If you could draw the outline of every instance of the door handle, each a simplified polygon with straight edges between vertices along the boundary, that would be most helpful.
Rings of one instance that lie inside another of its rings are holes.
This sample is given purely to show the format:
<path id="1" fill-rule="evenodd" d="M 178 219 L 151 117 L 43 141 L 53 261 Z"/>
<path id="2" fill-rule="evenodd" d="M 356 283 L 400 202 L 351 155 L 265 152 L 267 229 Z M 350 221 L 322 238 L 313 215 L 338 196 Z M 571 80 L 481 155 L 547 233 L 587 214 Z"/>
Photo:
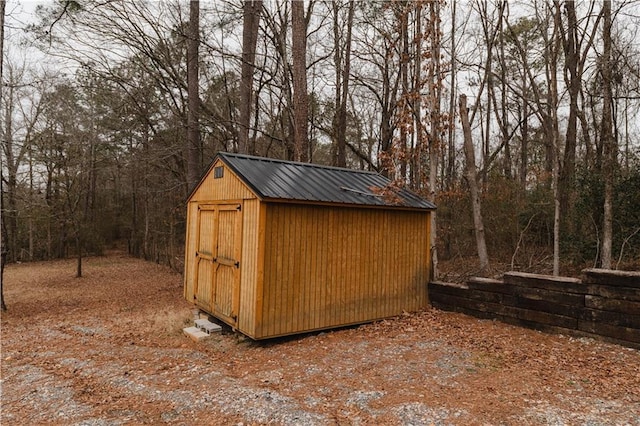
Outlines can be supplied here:
<path id="1" fill-rule="evenodd" d="M 234 266 L 238 268 L 239 266 L 239 261 L 236 261 L 233 259 L 222 257 L 217 257 L 213 259 L 214 262 L 218 264 L 223 265 L 230 267 Z"/>

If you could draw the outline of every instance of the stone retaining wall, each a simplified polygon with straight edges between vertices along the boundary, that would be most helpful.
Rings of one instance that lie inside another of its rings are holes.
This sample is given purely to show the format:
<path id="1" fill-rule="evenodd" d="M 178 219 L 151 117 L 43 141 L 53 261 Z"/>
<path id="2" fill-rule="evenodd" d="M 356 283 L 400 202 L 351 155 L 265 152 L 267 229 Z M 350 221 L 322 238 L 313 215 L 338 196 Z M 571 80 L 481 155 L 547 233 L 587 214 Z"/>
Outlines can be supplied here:
<path id="1" fill-rule="evenodd" d="M 582 279 L 531 274 L 518 272 L 505 273 L 502 280 L 472 278 L 465 284 L 434 282 L 429 283 L 429 295 L 432 305 L 441 309 L 458 311 L 482 318 L 493 318 L 510 323 L 547 331 L 603 337 L 607 340 L 640 349 L 640 272 L 617 271 L 598 269 L 588 269 L 583 271 Z"/>

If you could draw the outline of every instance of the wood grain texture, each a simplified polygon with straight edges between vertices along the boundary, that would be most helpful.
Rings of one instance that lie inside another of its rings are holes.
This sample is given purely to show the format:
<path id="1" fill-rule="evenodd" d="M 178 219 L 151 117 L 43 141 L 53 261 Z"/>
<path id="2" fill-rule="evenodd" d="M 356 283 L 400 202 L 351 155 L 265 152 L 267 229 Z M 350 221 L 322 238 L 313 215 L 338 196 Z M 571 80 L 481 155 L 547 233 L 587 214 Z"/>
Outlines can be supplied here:
<path id="1" fill-rule="evenodd" d="M 255 194 L 220 160 L 217 160 L 212 166 L 190 197 L 189 201 L 196 202 L 206 202 L 213 201 L 224 202 L 228 200 L 235 200 L 252 199 L 257 198 Z M 218 179 L 214 178 L 214 169 L 217 167 L 223 167 L 223 177 Z"/>
<path id="2" fill-rule="evenodd" d="M 252 338 L 259 339 L 365 322 L 397 315 L 405 311 L 415 311 L 428 305 L 427 286 L 430 274 L 429 225 L 430 210 L 422 210 L 321 205 L 267 202 L 260 200 L 223 162 L 217 161 L 190 197 L 188 205 L 185 265 L 185 298 Z M 214 167 L 224 167 L 222 178 L 214 178 Z"/>
<path id="3" fill-rule="evenodd" d="M 258 209 L 259 201 L 254 193 L 227 167 L 218 160 L 213 165 L 189 198 L 186 231 L 184 292 L 185 298 L 207 312 L 216 315 L 232 326 L 245 329 L 251 333 L 255 324 L 255 303 L 258 227 Z M 214 178 L 214 167 L 223 167 L 223 177 Z M 201 251 L 205 257 L 211 256 L 211 261 L 196 254 Z M 245 312 L 245 316 L 239 315 L 240 311 Z M 239 267 L 234 266 L 239 261 Z"/>
<path id="4" fill-rule="evenodd" d="M 236 310 L 238 317 L 237 327 L 244 333 L 253 336 L 256 328 L 257 285 L 259 274 L 259 259 L 258 252 L 260 231 L 259 224 L 259 201 L 255 199 L 253 200 L 246 200 L 243 205 L 243 216 L 241 234 L 242 241 L 241 242 L 242 251 L 240 257 L 240 283 L 238 289 L 238 305 Z"/>
<path id="5" fill-rule="evenodd" d="M 263 292 L 262 331 L 255 337 L 262 338 L 364 322 L 396 315 L 406 311 L 415 311 L 426 306 L 429 263 L 428 212 L 419 212 L 281 204 L 269 203 L 266 210 L 265 269 Z"/>

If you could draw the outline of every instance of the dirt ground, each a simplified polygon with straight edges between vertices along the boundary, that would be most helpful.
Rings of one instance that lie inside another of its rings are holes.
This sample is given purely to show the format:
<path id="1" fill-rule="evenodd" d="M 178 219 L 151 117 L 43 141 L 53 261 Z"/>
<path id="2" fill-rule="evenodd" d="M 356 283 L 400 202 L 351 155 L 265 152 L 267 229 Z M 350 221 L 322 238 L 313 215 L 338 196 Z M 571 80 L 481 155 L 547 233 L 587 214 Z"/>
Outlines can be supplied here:
<path id="1" fill-rule="evenodd" d="M 82 425 L 157 424 L 297 424 L 512 425 L 640 425 L 640 351 L 589 339 L 547 334 L 434 309 L 361 326 L 258 343 L 226 331 L 196 344 L 182 334 L 182 328 L 192 323 L 192 307 L 182 299 L 182 277 L 163 267 L 115 253 L 85 260 L 84 278 L 74 279 L 74 260 L 8 266 L 5 275 L 5 293 L 9 311 L 2 315 L 1 391 L 1 425 L 72 424 Z"/>

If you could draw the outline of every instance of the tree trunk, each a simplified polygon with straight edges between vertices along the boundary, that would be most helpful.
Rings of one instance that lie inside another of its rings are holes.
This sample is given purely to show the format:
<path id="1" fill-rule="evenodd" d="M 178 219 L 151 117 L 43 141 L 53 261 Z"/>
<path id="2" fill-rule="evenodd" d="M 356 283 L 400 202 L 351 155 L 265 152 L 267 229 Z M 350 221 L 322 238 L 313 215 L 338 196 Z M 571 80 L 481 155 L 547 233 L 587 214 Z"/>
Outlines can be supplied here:
<path id="1" fill-rule="evenodd" d="M 75 238 L 77 254 L 77 263 L 76 278 L 81 278 L 82 276 L 82 247 L 80 233 L 80 229 L 76 229 L 76 236 Z"/>
<path id="2" fill-rule="evenodd" d="M 459 98 L 459 110 L 464 137 L 464 150 L 466 162 L 466 175 L 471 195 L 475 234 L 480 267 L 482 272 L 487 272 L 489 265 L 489 261 L 487 252 L 483 222 L 475 161 L 475 153 L 473 145 L 467 106 L 467 95 L 461 94 Z"/>
<path id="3" fill-rule="evenodd" d="M 294 159 L 297 161 L 307 162 L 309 158 L 309 147 L 307 125 L 308 127 L 308 101 L 306 71 L 306 24 L 303 1 L 292 0 L 291 4 L 292 18 L 292 62 L 293 84 L 293 108 L 294 112 L 293 123 L 294 149 Z"/>
<path id="4" fill-rule="evenodd" d="M 200 175 L 200 147 L 199 112 L 200 108 L 199 87 L 199 13 L 200 5 L 198 0 L 190 0 L 190 12 L 188 29 L 187 52 L 187 80 L 188 102 L 187 129 L 187 191 L 190 191 L 198 182 Z"/>
<path id="5" fill-rule="evenodd" d="M 402 48 L 402 52 L 400 56 L 400 61 L 401 93 L 401 101 L 396 115 L 399 122 L 400 138 L 394 156 L 400 167 L 399 173 L 403 183 L 406 182 L 407 174 L 407 149 L 409 132 L 407 122 L 410 122 L 410 112 L 409 108 L 410 102 L 410 96 L 408 79 L 410 55 L 409 50 L 408 30 L 409 22 L 409 8 L 405 5 L 400 13 L 400 29 Z"/>
<path id="6" fill-rule="evenodd" d="M 4 297 L 4 269 L 6 264 L 6 260 L 7 254 L 5 241 L 6 241 L 4 229 L 0 233 L 2 234 L 0 244 L 0 309 L 6 312 L 7 308 Z"/>
<path id="7" fill-rule="evenodd" d="M 350 0 L 347 21 L 345 41 L 344 46 L 340 46 L 339 39 L 338 2 L 333 2 L 334 14 L 334 28 L 335 48 L 334 60 L 336 68 L 336 85 L 335 116 L 334 120 L 335 126 L 335 144 L 334 165 L 341 167 L 346 167 L 346 146 L 347 108 L 348 92 L 350 77 L 351 44 L 353 19 L 355 4 L 354 0 Z"/>
<path id="8" fill-rule="evenodd" d="M 440 46 L 441 42 L 440 19 L 440 1 L 433 0 L 429 4 L 429 22 L 430 28 L 427 30 L 430 35 L 430 57 L 428 81 L 429 103 L 430 114 L 429 119 L 430 123 L 429 140 L 429 200 L 435 203 L 437 194 L 437 176 L 439 152 L 441 148 L 441 136 L 442 120 L 440 107 L 442 94 L 442 80 L 440 62 Z M 432 255 L 433 278 L 437 279 L 438 273 L 437 232 L 436 213 L 434 210 L 431 214 L 431 239 L 430 243 Z M 417 126 L 420 130 L 422 126 Z M 417 53 L 422 54 L 421 50 Z"/>
<path id="9" fill-rule="evenodd" d="M 554 198 L 554 241 L 553 264 L 553 275 L 557 277 L 560 273 L 560 259 L 561 255 L 560 251 L 561 211 L 559 185 L 559 145 L 560 141 L 559 133 L 557 112 L 558 98 L 557 73 L 557 55 L 559 51 L 558 40 L 556 36 L 555 47 L 552 52 L 552 59 L 549 65 L 551 70 L 549 74 L 550 79 L 548 112 L 547 116 L 549 121 L 549 133 L 551 136 L 549 140 L 551 159 L 552 185 Z"/>
<path id="10" fill-rule="evenodd" d="M 543 119 L 545 128 L 545 137 L 547 146 L 548 168 L 552 178 L 551 184 L 553 195 L 554 204 L 553 257 L 553 275 L 557 276 L 560 272 L 560 243 L 561 219 L 559 181 L 559 148 L 560 140 L 559 131 L 558 110 L 559 100 L 557 75 L 558 77 L 558 58 L 561 48 L 561 43 L 560 30 L 558 20 L 554 18 L 553 23 L 552 38 L 545 43 L 545 58 L 546 60 L 545 69 L 548 87 L 548 102 L 546 102 L 546 111 L 543 115 Z M 539 108 L 541 105 L 538 97 Z"/>
<path id="11" fill-rule="evenodd" d="M 561 218 L 561 209 L 560 194 L 558 186 L 559 184 L 559 170 L 557 140 L 554 140 L 553 155 L 553 160 L 552 183 L 554 199 L 554 217 L 553 240 L 553 275 L 557 277 L 560 273 L 560 240 Z"/>
<path id="12" fill-rule="evenodd" d="M 382 67 L 382 85 L 381 108 L 380 133 L 380 147 L 379 166 L 382 170 L 384 176 L 393 180 L 395 179 L 395 170 L 393 166 L 392 155 L 394 126 L 392 121 L 393 119 L 393 113 L 396 103 L 396 95 L 399 78 L 392 85 L 391 76 L 391 70 L 388 62 L 385 62 Z M 387 50 L 386 54 L 391 54 Z"/>
<path id="13" fill-rule="evenodd" d="M 490 59 L 486 62 L 488 68 L 486 72 L 487 96 L 486 114 L 484 126 L 483 153 L 482 165 L 484 170 L 488 171 L 490 163 L 491 126 L 492 112 L 492 104 L 491 100 L 493 91 L 493 71 L 492 67 L 493 59 L 492 60 L 493 52 L 492 50 L 493 46 L 493 42 L 488 43 L 488 52 L 487 54 Z M 482 173 L 481 177 L 482 179 L 482 188 L 486 190 L 488 183 L 488 173 Z"/>
<path id="14" fill-rule="evenodd" d="M 613 215 L 612 208 L 613 200 L 614 172 L 616 159 L 612 126 L 612 98 L 611 27 L 611 0 L 604 0 L 603 5 L 603 16 L 604 20 L 603 33 L 603 53 L 600 61 L 603 89 L 603 101 L 601 133 L 603 152 L 604 203 L 602 251 L 602 267 L 606 269 L 611 269 L 612 265 Z"/>
<path id="15" fill-rule="evenodd" d="M 527 162 L 528 164 L 528 134 L 529 130 L 528 121 L 529 108 L 528 99 L 528 87 L 526 75 L 524 72 L 522 75 L 522 89 L 523 93 L 522 108 L 522 114 L 521 118 L 522 122 L 521 131 L 521 140 L 520 163 L 520 172 L 519 170 L 520 185 L 523 190 L 526 190 L 528 169 Z"/>
<path id="16" fill-rule="evenodd" d="M 7 99 L 4 112 L 4 124 L 2 146 L 2 150 L 4 154 L 4 160 L 2 170 L 3 173 L 2 178 L 6 181 L 6 198 L 4 207 L 1 213 L 3 224 L 5 231 L 5 241 L 6 255 L 9 262 L 17 261 L 17 206 L 16 193 L 18 188 L 17 181 L 17 177 L 19 162 L 14 155 L 15 144 L 13 139 L 14 137 L 13 122 L 14 104 L 14 84 L 5 85 L 1 85 L 8 90 Z M 8 80 L 13 82 L 13 72 L 12 67 L 9 67 Z M 1 196 L 5 197 L 4 191 Z"/>
<path id="17" fill-rule="evenodd" d="M 5 229 L 4 210 L 4 198 L 3 177 L 0 171 L 0 309 L 5 312 L 7 309 L 4 298 L 4 288 L 3 284 L 4 280 L 4 269 L 7 258 L 7 252 L 6 245 L 7 241 Z M 5 18 L 6 0 L 0 0 L 0 83 L 3 82 L 4 47 L 4 28 Z M 0 99 L 2 99 L 2 89 L 4 85 L 0 84 Z"/>
<path id="18" fill-rule="evenodd" d="M 6 244 L 7 240 L 6 235 L 6 230 L 4 218 L 4 192 L 3 183 L 4 179 L 0 175 L 0 309 L 5 312 L 7 309 L 4 299 L 3 282 L 4 284 L 4 270 L 7 259 L 7 249 Z M 2 14 L 2 21 L 4 21 L 4 12 L 5 2 L 2 1 L 0 14 Z M 4 28 L 3 22 L 1 27 Z"/>
<path id="19" fill-rule="evenodd" d="M 422 112 L 423 98 L 421 94 L 424 83 L 422 68 L 423 31 L 422 24 L 422 3 L 418 2 L 415 5 L 415 11 L 413 40 L 415 56 L 412 83 L 412 88 L 413 98 L 411 107 L 415 129 L 412 141 L 415 141 L 411 148 L 412 152 L 410 156 L 411 160 L 410 178 L 411 188 L 418 191 L 422 190 L 425 186 L 423 175 L 426 169 L 425 134 L 425 127 L 423 121 Z M 432 243 L 436 238 L 432 237 Z"/>
<path id="20" fill-rule="evenodd" d="M 4 297 L 4 271 L 6 260 L 7 253 L 5 249 L 5 238 L 3 233 L 0 250 L 0 309 L 3 311 L 7 311 L 7 308 Z"/>
<path id="21" fill-rule="evenodd" d="M 575 173 L 575 164 L 577 137 L 578 97 L 580 92 L 582 76 L 578 72 L 578 41 L 579 37 L 575 6 L 575 2 L 569 1 L 565 3 L 567 19 L 567 33 L 563 41 L 565 57 L 565 79 L 568 89 L 570 105 L 565 140 L 564 156 L 559 177 L 559 191 L 560 211 L 562 220 L 561 227 L 566 230 L 571 223 L 571 215 L 572 205 L 570 201 L 573 192 Z M 561 14 L 559 6 L 556 2 L 556 19 L 561 20 Z"/>
<path id="22" fill-rule="evenodd" d="M 333 138 L 332 151 L 332 165 L 340 167 L 345 167 L 342 163 L 346 163 L 346 158 L 341 156 L 342 152 L 346 153 L 343 146 L 345 142 L 343 139 L 345 135 L 341 135 L 342 125 L 341 121 L 342 89 L 342 80 L 343 74 L 340 70 L 343 68 L 342 51 L 340 43 L 340 31 L 342 26 L 339 20 L 340 3 L 337 1 L 332 2 L 333 16 L 334 52 L 335 82 L 335 89 L 334 112 L 332 123 Z"/>
<path id="23" fill-rule="evenodd" d="M 507 102 L 507 69 L 505 53 L 505 44 L 503 20 L 500 20 L 499 25 L 500 30 L 499 31 L 500 36 L 499 38 L 500 69 L 501 97 L 500 112 L 502 116 L 501 120 L 499 120 L 502 131 L 503 144 L 504 148 L 504 175 L 508 180 L 512 180 L 512 165 L 510 141 L 509 128 L 509 118 Z M 498 109 L 496 105 L 496 115 Z M 494 102 L 495 100 L 495 92 L 494 94 Z"/>
<path id="24" fill-rule="evenodd" d="M 243 37 L 240 94 L 240 110 L 238 140 L 238 152 L 245 154 L 254 154 L 249 147 L 249 135 L 253 94 L 253 77 L 255 69 L 255 61 L 257 40 L 259 28 L 260 17 L 263 5 L 263 0 L 245 0 L 243 7 Z"/>
<path id="25" fill-rule="evenodd" d="M 456 84 L 457 64 L 456 39 L 456 20 L 457 0 L 452 0 L 451 5 L 451 21 L 452 21 L 450 38 L 451 60 L 451 76 L 449 104 L 449 125 L 448 138 L 447 161 L 446 183 L 445 187 L 449 190 L 453 188 L 454 182 L 456 175 L 455 159 L 456 155 L 455 143 L 456 137 L 456 127 L 454 124 L 454 118 L 456 114 L 456 98 L 457 88 Z"/>

